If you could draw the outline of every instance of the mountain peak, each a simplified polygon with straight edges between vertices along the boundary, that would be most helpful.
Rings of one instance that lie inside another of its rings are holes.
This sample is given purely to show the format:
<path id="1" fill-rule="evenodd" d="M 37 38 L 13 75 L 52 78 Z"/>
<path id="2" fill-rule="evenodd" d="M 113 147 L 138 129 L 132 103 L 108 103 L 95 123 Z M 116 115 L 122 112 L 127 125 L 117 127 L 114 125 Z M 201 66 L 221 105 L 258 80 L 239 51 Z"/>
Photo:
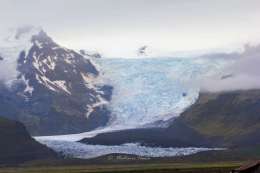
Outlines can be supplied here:
<path id="1" fill-rule="evenodd" d="M 7 39 L 0 46 L 0 69 L 3 69 L 0 74 L 0 78 L 8 87 L 3 86 L 3 92 L 0 87 L 0 93 L 8 96 L 12 100 L 20 100 L 15 102 L 17 109 L 21 110 L 21 114 L 17 113 L 14 119 L 24 122 L 32 134 L 49 134 L 72 133 L 86 131 L 104 125 L 108 120 L 109 111 L 107 110 L 106 105 L 110 99 L 111 92 L 112 88 L 105 85 L 96 83 L 99 74 L 98 70 L 92 62 L 87 58 L 73 50 L 61 46 L 50 37 L 41 28 L 29 27 L 23 27 L 18 29 Z M 28 125 L 25 121 L 29 121 L 31 117 L 27 116 L 23 118 L 23 112 L 30 116 L 33 115 L 43 124 L 38 127 L 37 123 Z M 57 125 L 51 129 L 49 127 L 53 122 L 53 118 L 58 120 Z"/>

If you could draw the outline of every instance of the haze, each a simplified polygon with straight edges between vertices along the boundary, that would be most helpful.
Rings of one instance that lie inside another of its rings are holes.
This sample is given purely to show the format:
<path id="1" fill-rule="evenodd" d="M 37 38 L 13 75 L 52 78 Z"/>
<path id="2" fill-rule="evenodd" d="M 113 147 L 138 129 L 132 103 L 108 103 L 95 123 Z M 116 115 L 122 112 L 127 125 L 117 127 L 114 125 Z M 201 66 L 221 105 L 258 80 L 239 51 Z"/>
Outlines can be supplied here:
<path id="1" fill-rule="evenodd" d="M 188 53 L 223 50 L 228 51 L 240 48 L 242 44 L 249 43 L 256 44 L 260 39 L 260 0 L 231 0 L 227 1 L 223 0 L 150 0 L 94 0 L 28 0 L 24 1 L 16 0 L 1 0 L 0 12 L 1 30 L 10 27 L 14 27 L 24 25 L 30 25 L 41 26 L 50 35 L 61 44 L 68 47 L 76 49 L 83 49 L 101 52 L 104 56 L 117 57 L 127 57 L 134 56 L 136 51 L 140 46 L 147 45 L 154 54 L 167 55 L 173 54 Z"/>

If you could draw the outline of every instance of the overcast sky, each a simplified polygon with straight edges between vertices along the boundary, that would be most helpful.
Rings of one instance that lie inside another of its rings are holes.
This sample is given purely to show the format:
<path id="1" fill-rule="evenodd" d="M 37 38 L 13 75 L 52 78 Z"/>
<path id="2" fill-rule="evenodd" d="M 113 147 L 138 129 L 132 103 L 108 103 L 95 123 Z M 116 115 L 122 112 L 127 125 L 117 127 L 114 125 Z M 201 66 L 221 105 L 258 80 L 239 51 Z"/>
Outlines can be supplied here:
<path id="1" fill-rule="evenodd" d="M 108 56 L 130 56 L 140 46 L 147 45 L 155 51 L 168 52 L 190 51 L 220 49 L 231 49 L 236 48 L 247 42 L 255 43 L 260 42 L 260 0 L 0 0 L 0 13 L 1 29 L 22 25 L 30 24 L 43 27 L 45 31 L 61 44 L 68 47 L 78 49 L 97 50 Z"/>

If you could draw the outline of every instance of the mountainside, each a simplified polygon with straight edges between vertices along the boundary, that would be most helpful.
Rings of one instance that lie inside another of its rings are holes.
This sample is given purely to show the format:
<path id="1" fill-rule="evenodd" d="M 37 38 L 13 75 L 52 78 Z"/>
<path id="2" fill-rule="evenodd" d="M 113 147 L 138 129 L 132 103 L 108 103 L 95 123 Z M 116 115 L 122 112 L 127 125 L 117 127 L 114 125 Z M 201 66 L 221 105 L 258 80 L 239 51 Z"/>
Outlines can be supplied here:
<path id="1" fill-rule="evenodd" d="M 14 75 L 1 75 L 0 98 L 0 110 L 5 117 L 17 120 L 25 124 L 32 135 L 42 135 L 76 133 L 93 129 L 99 126 L 105 125 L 108 121 L 110 112 L 107 110 L 106 105 L 111 98 L 112 87 L 107 85 L 97 84 L 99 72 L 90 59 L 86 58 L 74 51 L 60 46 L 56 43 L 42 30 L 28 27 L 17 30 L 15 35 L 8 38 L 9 39 L 0 45 L 0 55 L 4 58 L 0 62 L 0 67 Z"/>
<path id="2" fill-rule="evenodd" d="M 26 130 L 24 126 L 20 123 L 15 121 L 11 121 L 6 119 L 0 118 L 0 139 L 1 137 L 0 144 L 0 164 L 10 164 L 21 163 L 27 161 L 41 159 L 53 159 L 57 157 L 56 153 L 50 149 L 49 149 L 45 146 L 41 144 L 40 144 L 30 137 L 29 133 Z"/>
<path id="3" fill-rule="evenodd" d="M 228 146 L 233 146 L 256 145 L 260 144 L 260 136 L 259 132 L 260 128 L 260 90 L 247 90 L 243 91 L 236 91 L 220 93 L 201 93 L 199 98 L 197 102 L 192 106 L 185 111 L 179 119 L 188 126 L 207 138 L 212 140 L 212 144 L 214 142 L 219 145 Z M 170 126 L 173 127 L 174 123 Z"/>
<path id="4" fill-rule="evenodd" d="M 259 132 L 260 128 L 260 90 L 246 90 L 244 91 L 237 91 L 217 93 L 201 93 L 197 101 L 177 118 L 173 121 L 169 127 L 165 129 L 156 128 L 150 129 L 139 129 L 129 130 L 100 134 L 93 138 L 85 138 L 80 142 L 91 144 L 102 144 L 115 145 L 130 142 L 137 142 L 144 145 L 161 146 L 167 147 L 171 146 L 175 147 L 184 146 L 196 146 L 219 147 L 234 147 L 255 146 L 260 144 L 260 136 Z"/>

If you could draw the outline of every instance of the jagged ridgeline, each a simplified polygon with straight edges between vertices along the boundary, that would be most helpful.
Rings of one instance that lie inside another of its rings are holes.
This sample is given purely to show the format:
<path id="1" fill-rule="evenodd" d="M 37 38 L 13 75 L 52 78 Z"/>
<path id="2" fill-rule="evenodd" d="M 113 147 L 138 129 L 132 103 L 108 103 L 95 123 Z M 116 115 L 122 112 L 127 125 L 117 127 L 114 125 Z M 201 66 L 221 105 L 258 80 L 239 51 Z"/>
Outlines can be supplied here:
<path id="1" fill-rule="evenodd" d="M 0 66 L 1 70 L 0 81 L 0 111 L 4 117 L 22 122 L 27 128 L 32 135 L 46 135 L 57 134 L 76 133 L 91 130 L 99 126 L 103 126 L 108 122 L 110 113 L 106 107 L 106 105 L 110 99 L 112 91 L 112 87 L 110 86 L 96 83 L 100 73 L 91 60 L 75 51 L 65 48 L 59 45 L 48 36 L 42 29 L 31 27 L 25 27 L 17 30 L 3 41 L 1 41 L 0 48 Z"/>

